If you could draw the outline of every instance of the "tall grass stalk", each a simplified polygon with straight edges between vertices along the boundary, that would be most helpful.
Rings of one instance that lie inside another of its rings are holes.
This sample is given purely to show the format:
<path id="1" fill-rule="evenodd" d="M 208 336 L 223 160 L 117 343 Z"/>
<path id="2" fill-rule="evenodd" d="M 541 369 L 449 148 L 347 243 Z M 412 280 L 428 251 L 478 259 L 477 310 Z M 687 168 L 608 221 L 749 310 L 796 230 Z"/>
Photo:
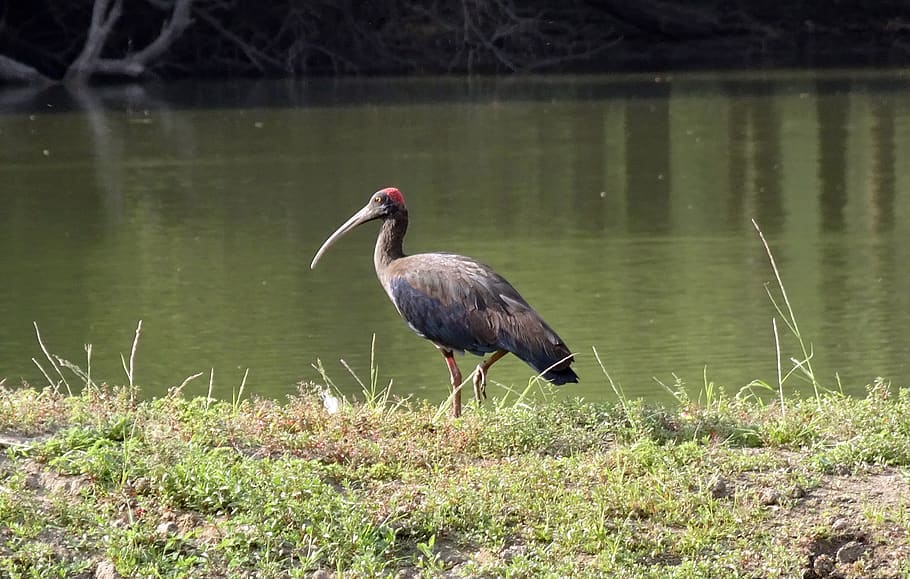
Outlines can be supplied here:
<path id="1" fill-rule="evenodd" d="M 323 364 L 319 358 L 317 358 L 316 362 L 311 365 L 320 375 L 325 384 L 326 387 L 335 392 L 340 394 L 340 391 L 328 374 Z"/>
<path id="2" fill-rule="evenodd" d="M 245 387 L 249 373 L 249 368 L 246 368 L 238 390 L 236 391 L 232 390 L 232 409 L 235 414 L 238 410 L 239 406 Z"/>
<path id="3" fill-rule="evenodd" d="M 92 348 L 92 343 L 84 344 L 84 349 L 86 353 L 87 368 L 86 375 L 86 388 L 90 387 L 94 384 L 91 379 L 91 370 Z"/>
<path id="4" fill-rule="evenodd" d="M 807 345 L 800 330 L 777 265 L 769 245 L 756 221 L 752 219 L 753 224 L 765 249 L 775 277 L 786 312 L 784 310 L 767 285 L 765 287 L 766 292 L 773 305 L 790 331 L 797 340 L 803 357 L 799 360 L 791 358 L 794 366 L 783 378 L 779 379 L 781 386 L 788 377 L 798 370 L 810 381 L 813 387 L 817 405 L 821 408 L 821 388 L 816 378 L 811 363 L 813 352 L 811 344 Z"/>
<path id="5" fill-rule="evenodd" d="M 123 434 L 123 439 L 121 447 L 121 460 L 119 485 L 122 490 L 127 484 L 130 471 L 131 451 L 131 446 L 130 442 L 134 439 L 137 427 L 135 419 L 130 422 L 128 434 L 125 430 Z M 130 517 L 132 517 L 132 509 L 126 509 Z"/>
<path id="6" fill-rule="evenodd" d="M 74 396 L 68 382 L 63 375 L 61 368 L 65 368 L 69 370 L 84 383 L 85 388 L 96 387 L 91 377 L 92 359 L 92 343 L 84 344 L 84 349 L 86 353 L 86 370 L 64 358 L 55 354 L 51 354 L 44 343 L 36 322 L 33 322 L 35 329 L 38 342 L 45 356 L 52 366 L 60 378 L 60 382 L 55 382 L 51 379 L 49 374 L 35 358 L 32 358 L 33 363 L 37 366 L 52 387 L 57 388 L 61 382 L 65 385 L 69 396 Z"/>
<path id="7" fill-rule="evenodd" d="M 540 374 L 530 377 L 525 387 L 520 391 L 498 382 L 492 382 L 505 391 L 505 396 L 494 401 L 494 405 L 499 411 L 510 405 L 513 407 L 523 404 L 526 399 L 530 398 L 531 391 L 536 387 L 545 402 L 552 395 L 552 385 L 549 390 L 545 387 L 549 384 L 542 379 L 542 375 Z M 510 402 L 508 397 L 512 394 L 516 394 L 515 400 Z"/>
<path id="8" fill-rule="evenodd" d="M 50 387 L 54 388 L 56 390 L 59 386 L 60 382 L 55 382 L 52 380 L 47 372 L 36 358 L 32 357 L 31 359 L 36 366 L 43 375 L 47 381 Z"/>
<path id="9" fill-rule="evenodd" d="M 214 370 L 213 366 L 210 370 L 210 375 L 208 385 L 208 389 L 206 398 L 205 403 L 205 409 L 208 410 L 212 400 L 213 382 Z"/>
<path id="10" fill-rule="evenodd" d="M 674 379 L 674 383 L 675 389 L 671 387 L 657 377 L 652 375 L 652 379 L 672 396 L 680 406 L 686 406 L 691 402 L 691 398 L 688 393 L 685 383 L 676 373 L 671 372 L 671 375 Z"/>
<path id="11" fill-rule="evenodd" d="M 181 394 L 186 385 L 193 380 L 203 375 L 205 372 L 199 372 L 185 378 L 181 384 L 175 388 L 171 389 L 168 393 L 168 397 L 175 397 Z"/>
<path id="12" fill-rule="evenodd" d="M 606 377 L 611 388 L 617 397 L 623 409 L 627 416 L 630 416 L 628 404 L 628 400 L 621 385 L 615 382 L 607 370 L 595 346 L 591 346 L 596 360 L 605 377 Z"/>
<path id="13" fill-rule="evenodd" d="M 72 396 L 72 391 L 60 368 L 52 355 L 50 354 L 43 341 L 36 321 L 32 321 L 35 329 L 37 340 L 42 351 L 49 362 L 60 378 L 60 379 L 67 389 L 68 396 Z M 50 386 L 55 387 L 59 386 L 59 382 L 56 383 L 50 379 L 49 375 L 42 367 L 34 357 L 32 360 L 43 374 L 48 381 Z"/>
<path id="14" fill-rule="evenodd" d="M 705 396 L 705 406 L 710 407 L 715 403 L 716 399 L 717 388 L 714 382 L 707 379 L 707 364 L 703 368 L 703 389 Z"/>
<path id="15" fill-rule="evenodd" d="M 776 317 L 772 317 L 772 324 L 775 341 L 776 364 L 778 383 L 778 390 L 782 416 L 786 416 L 786 410 L 785 399 L 783 389 L 783 385 L 781 359 L 779 335 L 776 321 Z"/>
<path id="16" fill-rule="evenodd" d="M 134 375 L 134 366 L 135 356 L 141 331 L 142 323 L 141 318 L 138 322 L 130 353 L 128 366 L 123 354 L 120 355 L 123 368 L 127 376 L 130 389 L 130 400 L 131 404 L 135 402 Z"/>
<path id="17" fill-rule="evenodd" d="M 69 370 L 85 383 L 85 387 L 95 386 L 89 375 L 91 362 L 91 345 L 87 343 L 87 354 L 88 372 L 83 370 L 77 365 L 57 355 L 53 355 L 59 365 Z"/>
<path id="18" fill-rule="evenodd" d="M 365 405 L 371 411 L 378 411 L 383 412 L 393 410 L 403 404 L 404 398 L 393 405 L 389 404 L 393 383 L 393 378 L 384 386 L 380 386 L 379 379 L 379 368 L 376 359 L 376 336 L 374 332 L 371 339 L 370 362 L 369 371 L 370 375 L 368 384 L 364 382 L 349 364 L 342 358 L 340 362 L 360 386 Z"/>
<path id="19" fill-rule="evenodd" d="M 602 372 L 606 378 L 612 390 L 617 397 L 622 408 L 625 416 L 632 428 L 636 430 L 643 430 L 643 424 L 638 413 L 634 412 L 630 406 L 629 400 L 625 393 L 621 384 L 613 380 L 595 347 L 591 346 L 596 360 Z"/>

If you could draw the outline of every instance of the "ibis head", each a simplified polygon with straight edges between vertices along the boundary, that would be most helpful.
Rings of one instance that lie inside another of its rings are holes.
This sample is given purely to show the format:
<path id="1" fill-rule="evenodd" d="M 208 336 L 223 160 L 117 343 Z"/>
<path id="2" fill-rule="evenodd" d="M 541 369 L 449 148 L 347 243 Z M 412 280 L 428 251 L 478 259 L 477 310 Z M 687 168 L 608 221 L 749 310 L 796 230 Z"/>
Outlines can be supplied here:
<path id="1" fill-rule="evenodd" d="M 407 215 L 407 210 L 402 194 L 395 188 L 387 188 L 378 191 L 372 195 L 367 204 L 344 223 L 324 242 L 315 255 L 311 263 L 311 270 L 315 267 L 325 252 L 343 236 L 360 225 L 378 219 L 382 220 L 397 216 Z"/>

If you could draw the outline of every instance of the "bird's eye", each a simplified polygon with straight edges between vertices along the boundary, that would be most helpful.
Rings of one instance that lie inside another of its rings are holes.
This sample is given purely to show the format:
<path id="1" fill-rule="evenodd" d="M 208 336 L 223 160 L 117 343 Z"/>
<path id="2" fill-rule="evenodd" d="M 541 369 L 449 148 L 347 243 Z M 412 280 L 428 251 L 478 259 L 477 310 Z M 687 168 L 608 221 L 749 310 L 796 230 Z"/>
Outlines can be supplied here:
<path id="1" fill-rule="evenodd" d="M 373 202 L 377 204 L 379 204 L 382 202 L 382 198 L 379 196 L 377 196 L 373 198 Z"/>

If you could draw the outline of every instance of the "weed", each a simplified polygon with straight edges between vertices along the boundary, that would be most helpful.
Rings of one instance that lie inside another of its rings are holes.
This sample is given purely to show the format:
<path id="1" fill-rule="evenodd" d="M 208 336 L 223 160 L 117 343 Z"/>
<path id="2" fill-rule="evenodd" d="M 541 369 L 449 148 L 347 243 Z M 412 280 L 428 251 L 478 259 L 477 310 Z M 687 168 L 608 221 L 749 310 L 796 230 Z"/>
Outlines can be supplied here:
<path id="1" fill-rule="evenodd" d="M 48 382 L 51 387 L 58 388 L 60 383 L 66 386 L 67 392 L 71 397 L 73 393 L 69 384 L 61 372 L 59 364 L 55 359 L 55 357 L 50 354 L 41 337 L 37 322 L 33 322 L 37 340 L 41 349 L 51 366 L 60 378 L 60 382 L 54 382 L 48 373 L 35 358 L 32 358 L 33 363 L 37 366 Z"/>
<path id="2" fill-rule="evenodd" d="M 788 378 L 796 373 L 802 376 L 812 385 L 816 401 L 820 409 L 822 388 L 812 367 L 812 359 L 814 355 L 812 344 L 807 343 L 799 328 L 798 322 L 772 252 L 757 222 L 753 218 L 752 222 L 766 251 L 777 285 L 783 307 L 766 283 L 765 288 L 766 292 L 775 309 L 799 345 L 801 353 L 801 358 L 790 357 L 790 361 L 793 365 L 786 373 L 782 373 L 780 361 L 780 346 L 776 319 L 772 319 L 775 338 L 780 398 L 783 402 L 783 387 Z M 785 408 L 782 401 L 781 410 L 785 413 Z"/>
<path id="3" fill-rule="evenodd" d="M 445 566 L 441 558 L 439 553 L 434 550 L 435 547 L 436 535 L 432 534 L 426 542 L 417 542 L 416 546 L 419 554 L 415 562 L 416 568 L 420 570 L 425 577 L 433 577 L 445 570 Z"/>

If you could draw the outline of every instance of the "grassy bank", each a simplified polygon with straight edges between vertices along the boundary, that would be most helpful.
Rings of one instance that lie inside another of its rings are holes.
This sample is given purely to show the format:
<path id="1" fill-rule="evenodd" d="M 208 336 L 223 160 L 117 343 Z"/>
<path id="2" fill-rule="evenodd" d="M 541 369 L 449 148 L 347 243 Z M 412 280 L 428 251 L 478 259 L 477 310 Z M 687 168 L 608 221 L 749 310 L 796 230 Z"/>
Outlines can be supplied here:
<path id="1" fill-rule="evenodd" d="M 331 414 L 317 391 L 304 389 L 285 403 L 254 399 L 231 403 L 172 396 L 140 402 L 129 388 L 92 387 L 73 397 L 48 389 L 0 389 L 0 434 L 7 452 L 0 460 L 0 574 L 16 577 L 217 576 L 298 577 L 358 576 L 505 576 L 746 577 L 903 576 L 910 574 L 910 493 L 903 469 L 910 463 L 910 392 L 876 384 L 862 400 L 834 395 L 770 402 L 714 395 L 707 401 L 652 407 L 628 400 L 621 403 L 489 404 L 454 421 L 432 406 L 375 399 L 370 403 L 344 403 Z"/>

